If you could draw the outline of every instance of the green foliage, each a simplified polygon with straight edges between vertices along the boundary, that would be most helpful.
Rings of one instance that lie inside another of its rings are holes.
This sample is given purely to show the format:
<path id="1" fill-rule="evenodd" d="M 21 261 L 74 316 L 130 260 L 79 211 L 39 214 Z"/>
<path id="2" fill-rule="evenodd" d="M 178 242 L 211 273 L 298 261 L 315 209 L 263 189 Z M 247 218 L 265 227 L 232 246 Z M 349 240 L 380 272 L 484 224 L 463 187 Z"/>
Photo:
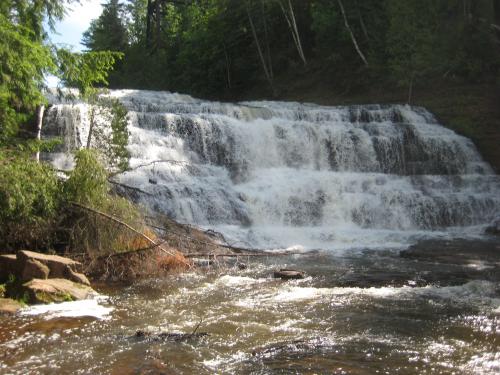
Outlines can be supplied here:
<path id="1" fill-rule="evenodd" d="M 88 30 L 83 35 L 82 44 L 92 51 L 125 51 L 128 41 L 127 29 L 124 23 L 124 5 L 120 4 L 118 0 L 109 0 L 107 3 L 103 4 L 103 10 L 101 15 L 96 19 L 92 21 Z"/>
<path id="2" fill-rule="evenodd" d="M 22 26 L 15 25 L 0 13 L 0 144 L 5 142 L 11 137 L 17 133 L 19 125 L 29 119 L 37 105 L 45 101 L 40 89 L 42 85 L 44 74 L 54 71 L 55 66 L 48 48 L 34 40 L 34 35 L 32 31 Z"/>
<path id="3" fill-rule="evenodd" d="M 44 245 L 50 241 L 50 227 L 53 223 L 61 203 L 61 186 L 53 170 L 48 166 L 34 161 L 25 156 L 8 153 L 0 153 L 0 238 L 5 246 L 14 246 L 21 243 L 30 244 L 35 247 L 39 245 Z"/>
<path id="4" fill-rule="evenodd" d="M 128 138 L 129 134 L 127 129 L 128 121 L 128 110 L 116 99 L 104 96 L 97 97 L 96 103 L 89 108 L 91 122 L 90 126 L 91 130 L 91 142 L 90 146 L 95 148 L 99 151 L 101 158 L 107 169 L 114 171 L 125 171 L 128 167 L 130 154 L 126 147 L 128 144 Z"/>
<path id="5" fill-rule="evenodd" d="M 99 160 L 97 150 L 87 149 L 78 150 L 75 156 L 76 165 L 64 185 L 65 196 L 68 201 L 80 203 L 92 207 L 99 207 L 106 201 L 109 190 L 109 186 L 107 180 L 107 172 Z"/>
<path id="6" fill-rule="evenodd" d="M 29 294 L 25 290 L 22 285 L 21 280 L 16 278 L 14 274 L 9 274 L 8 279 L 4 285 L 3 283 L 4 289 L 4 293 L 6 297 L 14 299 L 24 306 L 28 305 L 29 299 Z"/>
<path id="7" fill-rule="evenodd" d="M 344 0 L 345 21 L 337 0 L 290 0 L 305 54 L 338 89 L 391 81 L 407 87 L 410 83 L 420 84 L 443 78 L 460 81 L 487 81 L 498 77 L 500 62 L 500 36 L 492 26 L 500 18 L 492 0 Z M 114 49 L 121 50 L 126 54 L 117 71 L 113 72 L 111 86 L 159 89 L 209 96 L 236 95 L 262 83 L 263 71 L 249 24 L 247 10 L 251 15 L 266 59 L 275 73 L 289 72 L 305 77 L 309 71 L 299 61 L 292 36 L 278 0 L 208 0 L 193 2 L 177 2 L 159 1 L 161 10 L 160 16 L 150 13 L 149 35 L 147 0 L 129 2 L 125 8 L 119 7 L 117 1 L 109 0 L 101 17 L 91 26 L 86 35 L 89 49 L 96 51 L 109 47 L 114 36 L 128 37 L 127 42 L 119 41 Z M 368 67 L 362 62 L 353 42 L 352 35 L 368 62 Z M 116 25 L 126 25 L 126 33 Z M 288 0 L 281 0 L 281 4 L 289 5 Z"/>
<path id="8" fill-rule="evenodd" d="M 123 54 L 118 52 L 104 51 L 81 53 L 75 53 L 65 49 L 61 49 L 57 51 L 57 57 L 59 69 L 59 74 L 62 81 L 66 85 L 78 89 L 81 97 L 90 101 L 95 101 L 97 96 L 97 91 L 96 86 L 101 85 L 106 85 L 108 76 L 116 61 L 122 58 Z"/>

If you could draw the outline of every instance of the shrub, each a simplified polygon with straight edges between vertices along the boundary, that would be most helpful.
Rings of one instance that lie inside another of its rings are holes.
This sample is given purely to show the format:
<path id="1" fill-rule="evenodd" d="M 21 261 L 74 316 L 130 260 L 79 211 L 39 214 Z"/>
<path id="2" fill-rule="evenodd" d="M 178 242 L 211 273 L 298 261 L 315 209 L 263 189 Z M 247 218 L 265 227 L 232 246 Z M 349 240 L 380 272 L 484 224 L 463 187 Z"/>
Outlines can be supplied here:
<path id="1" fill-rule="evenodd" d="M 38 163 L 26 156 L 0 153 L 0 245 L 6 250 L 22 246 L 33 248 L 45 247 L 50 241 L 55 218 L 61 203 L 61 186 L 54 170 L 46 164 Z"/>

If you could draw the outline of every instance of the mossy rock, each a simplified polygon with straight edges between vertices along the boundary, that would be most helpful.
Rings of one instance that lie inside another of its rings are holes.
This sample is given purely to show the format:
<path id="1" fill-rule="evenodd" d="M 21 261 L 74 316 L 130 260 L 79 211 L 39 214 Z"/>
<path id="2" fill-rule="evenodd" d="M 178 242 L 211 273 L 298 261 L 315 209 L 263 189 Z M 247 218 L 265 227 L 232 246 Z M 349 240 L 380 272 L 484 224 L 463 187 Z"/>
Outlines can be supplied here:
<path id="1" fill-rule="evenodd" d="M 34 279 L 22 285 L 28 294 L 28 298 L 29 302 L 34 304 L 72 301 L 86 299 L 91 297 L 97 293 L 91 288 L 91 287 L 64 279 Z"/>

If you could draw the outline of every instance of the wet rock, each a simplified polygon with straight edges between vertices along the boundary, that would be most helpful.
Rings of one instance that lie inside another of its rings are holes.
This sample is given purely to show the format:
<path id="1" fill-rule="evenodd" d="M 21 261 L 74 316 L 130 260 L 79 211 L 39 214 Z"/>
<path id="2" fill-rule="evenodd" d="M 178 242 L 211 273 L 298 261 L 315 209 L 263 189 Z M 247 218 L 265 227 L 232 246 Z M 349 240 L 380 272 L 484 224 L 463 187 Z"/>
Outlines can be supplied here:
<path id="1" fill-rule="evenodd" d="M 34 279 L 22 285 L 28 294 L 30 303 L 47 303 L 80 300 L 90 298 L 97 293 L 89 286 L 73 282 L 69 280 L 56 278 L 52 279 Z"/>
<path id="2" fill-rule="evenodd" d="M 74 272 L 81 272 L 81 263 L 74 260 L 56 255 L 49 255 L 25 250 L 17 252 L 17 257 L 18 265 L 19 269 L 23 269 L 25 264 L 29 259 L 37 261 L 47 266 L 50 270 L 49 275 L 50 278 L 66 278 L 68 274 L 68 269 Z"/>
<path id="3" fill-rule="evenodd" d="M 248 268 L 247 264 L 243 263 L 237 263 L 236 266 L 239 270 L 244 270 Z"/>
<path id="4" fill-rule="evenodd" d="M 213 260 L 209 259 L 196 258 L 192 258 L 191 260 L 193 264 L 197 267 L 208 267 L 212 265 L 213 265 Z"/>
<path id="5" fill-rule="evenodd" d="M 142 330 L 138 330 L 131 338 L 142 340 L 151 341 L 167 341 L 180 342 L 189 340 L 202 338 L 208 336 L 208 333 L 204 332 L 196 333 L 197 332 L 191 333 L 172 333 L 164 332 L 156 333 Z"/>
<path id="6" fill-rule="evenodd" d="M 83 284 L 89 286 L 90 286 L 90 282 L 86 276 L 82 273 L 74 272 L 71 268 L 67 267 L 65 271 L 65 276 L 67 279 L 77 283 Z"/>
<path id="7" fill-rule="evenodd" d="M 295 270 L 289 269 L 281 269 L 279 270 L 274 272 L 274 278 L 280 278 L 283 280 L 298 279 L 302 279 L 305 277 L 305 273 L 302 271 Z"/>
<path id="8" fill-rule="evenodd" d="M 21 277 L 21 281 L 28 281 L 34 279 L 47 279 L 49 275 L 50 271 L 49 267 L 35 259 L 27 259 L 23 267 Z"/>
<path id="9" fill-rule="evenodd" d="M 500 236 L 500 218 L 497 218 L 491 225 L 486 228 L 485 233 L 488 234 L 493 235 Z"/>
<path id="10" fill-rule="evenodd" d="M 9 275 L 17 275 L 18 273 L 18 266 L 17 259 L 15 254 L 6 254 L 4 255 L 0 255 L 0 283 L 5 283 L 8 279 Z"/>
<path id="11" fill-rule="evenodd" d="M 23 307 L 23 305 L 19 302 L 9 298 L 0 298 L 0 314 L 13 314 Z"/>
<path id="12" fill-rule="evenodd" d="M 442 265 L 442 269 L 446 270 L 453 266 L 455 270 L 454 275 L 465 281 L 470 280 L 480 279 L 492 281 L 500 281 L 500 241 L 454 240 L 450 241 L 428 240 L 419 243 L 410 247 L 406 250 L 399 252 L 402 258 Z"/>

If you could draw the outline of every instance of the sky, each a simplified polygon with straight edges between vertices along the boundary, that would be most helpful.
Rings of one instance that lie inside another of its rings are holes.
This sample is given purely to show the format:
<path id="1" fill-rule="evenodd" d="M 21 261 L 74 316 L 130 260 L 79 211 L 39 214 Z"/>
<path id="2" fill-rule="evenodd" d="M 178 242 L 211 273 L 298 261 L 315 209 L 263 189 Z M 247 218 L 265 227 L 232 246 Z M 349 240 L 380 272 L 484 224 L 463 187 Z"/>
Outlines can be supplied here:
<path id="1" fill-rule="evenodd" d="M 99 17 L 102 9 L 101 4 L 104 0 L 81 0 L 81 4 L 70 4 L 66 17 L 61 21 L 56 23 L 55 28 L 55 32 L 49 32 L 50 38 L 54 44 L 63 45 L 70 47 L 75 51 L 81 51 L 84 47 L 80 44 L 83 32 L 87 30 L 92 19 Z M 49 76 L 46 80 L 49 87 L 56 86 L 58 81 L 55 77 Z"/>

